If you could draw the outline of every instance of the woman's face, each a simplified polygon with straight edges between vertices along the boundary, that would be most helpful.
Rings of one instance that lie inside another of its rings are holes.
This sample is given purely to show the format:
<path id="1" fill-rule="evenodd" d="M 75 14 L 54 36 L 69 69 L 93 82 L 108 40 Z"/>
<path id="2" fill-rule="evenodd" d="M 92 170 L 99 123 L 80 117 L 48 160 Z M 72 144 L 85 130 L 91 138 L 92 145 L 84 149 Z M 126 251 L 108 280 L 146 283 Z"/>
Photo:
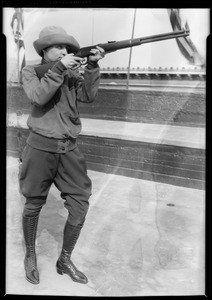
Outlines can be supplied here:
<path id="1" fill-rule="evenodd" d="M 43 50 L 44 54 L 44 58 L 45 60 L 50 62 L 51 61 L 55 61 L 59 60 L 68 53 L 67 50 L 66 45 L 53 45 L 53 46 L 46 48 L 48 49 Z"/>

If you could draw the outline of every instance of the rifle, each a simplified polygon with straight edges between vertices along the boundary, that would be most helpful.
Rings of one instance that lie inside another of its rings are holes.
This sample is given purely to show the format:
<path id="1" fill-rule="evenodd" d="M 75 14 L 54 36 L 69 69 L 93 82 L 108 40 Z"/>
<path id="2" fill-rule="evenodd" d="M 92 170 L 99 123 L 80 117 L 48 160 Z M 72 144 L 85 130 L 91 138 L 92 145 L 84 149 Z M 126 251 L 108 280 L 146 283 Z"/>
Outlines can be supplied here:
<path id="1" fill-rule="evenodd" d="M 138 38 L 121 41 L 115 42 L 117 41 L 110 41 L 107 43 L 94 45 L 81 48 L 77 51 L 77 52 L 73 54 L 78 57 L 85 58 L 86 62 L 82 62 L 79 67 L 84 64 L 87 64 L 87 58 L 91 55 L 90 50 L 98 46 L 104 49 L 106 54 L 109 53 L 114 52 L 121 49 L 137 46 L 145 43 L 149 43 L 159 41 L 176 38 L 188 36 L 190 32 L 186 28 L 186 30 L 175 31 L 173 32 L 162 34 L 149 36 Z M 39 79 L 41 79 L 49 69 L 51 69 L 57 61 L 52 62 L 40 65 L 34 68 Z"/>

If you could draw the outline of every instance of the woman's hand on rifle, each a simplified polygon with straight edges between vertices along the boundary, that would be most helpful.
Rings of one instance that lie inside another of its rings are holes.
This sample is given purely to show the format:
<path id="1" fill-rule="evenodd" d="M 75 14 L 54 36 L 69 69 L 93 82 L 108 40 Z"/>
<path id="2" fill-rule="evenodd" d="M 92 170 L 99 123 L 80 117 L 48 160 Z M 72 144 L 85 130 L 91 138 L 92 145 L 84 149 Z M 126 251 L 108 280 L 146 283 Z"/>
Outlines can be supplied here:
<path id="1" fill-rule="evenodd" d="M 81 62 L 85 59 L 78 57 L 73 55 L 75 54 L 71 53 L 66 55 L 60 60 L 67 69 L 72 69 L 77 67 L 81 65 Z"/>
<path id="2" fill-rule="evenodd" d="M 104 58 L 105 54 L 105 50 L 102 48 L 98 46 L 96 46 L 96 48 L 90 50 L 90 52 L 93 54 L 89 56 L 88 59 L 89 61 L 93 62 L 97 62 L 101 59 Z"/>

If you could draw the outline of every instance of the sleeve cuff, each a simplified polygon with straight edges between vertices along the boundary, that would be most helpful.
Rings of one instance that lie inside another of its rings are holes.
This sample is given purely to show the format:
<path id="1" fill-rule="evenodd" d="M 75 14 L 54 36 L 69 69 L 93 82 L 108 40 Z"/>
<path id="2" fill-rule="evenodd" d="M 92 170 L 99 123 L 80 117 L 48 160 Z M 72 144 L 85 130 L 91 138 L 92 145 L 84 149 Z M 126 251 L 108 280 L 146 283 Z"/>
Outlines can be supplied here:
<path id="1" fill-rule="evenodd" d="M 62 75 L 63 71 L 67 69 L 61 61 L 59 61 L 52 67 L 51 71 L 56 73 Z"/>
<path id="2" fill-rule="evenodd" d="M 87 65 L 88 70 L 89 69 L 93 69 L 99 67 L 98 62 L 94 61 L 96 62 L 90 61 L 89 61 Z"/>

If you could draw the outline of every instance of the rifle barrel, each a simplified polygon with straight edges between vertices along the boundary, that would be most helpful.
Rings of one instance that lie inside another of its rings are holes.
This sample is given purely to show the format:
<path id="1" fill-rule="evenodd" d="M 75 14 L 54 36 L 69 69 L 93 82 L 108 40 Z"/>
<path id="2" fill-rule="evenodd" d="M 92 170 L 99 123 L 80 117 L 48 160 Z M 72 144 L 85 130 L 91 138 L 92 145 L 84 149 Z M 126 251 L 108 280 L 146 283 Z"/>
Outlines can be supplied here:
<path id="1" fill-rule="evenodd" d="M 139 38 L 120 41 L 109 42 L 107 43 L 90 46 L 82 48 L 74 55 L 81 57 L 87 57 L 90 55 L 90 51 L 91 49 L 97 47 L 95 46 L 99 46 L 104 49 L 106 53 L 108 53 L 113 52 L 117 50 L 131 47 L 141 45 L 141 44 L 164 40 L 176 38 L 187 36 L 189 35 L 189 30 L 180 30 L 182 31 L 171 32 L 163 34 L 155 35 Z"/>
<path id="2" fill-rule="evenodd" d="M 153 42 L 157 41 L 170 39 L 182 37 L 188 36 L 190 32 L 188 31 L 190 30 L 180 30 L 182 31 L 171 32 L 169 33 L 156 35 L 144 37 L 140 39 L 141 43 L 141 44 L 146 43 Z"/>

